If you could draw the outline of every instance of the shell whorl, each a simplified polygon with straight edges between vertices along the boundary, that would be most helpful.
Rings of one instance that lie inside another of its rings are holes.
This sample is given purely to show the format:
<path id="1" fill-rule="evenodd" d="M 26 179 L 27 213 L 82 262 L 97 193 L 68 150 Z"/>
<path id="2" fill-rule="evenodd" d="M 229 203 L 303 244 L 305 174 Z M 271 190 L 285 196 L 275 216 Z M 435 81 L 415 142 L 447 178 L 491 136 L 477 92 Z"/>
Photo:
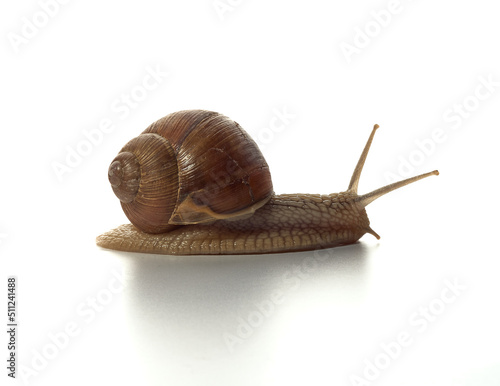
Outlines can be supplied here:
<path id="1" fill-rule="evenodd" d="M 120 199 L 123 210 L 129 219 L 137 228 L 149 233 L 160 233 L 165 232 L 175 227 L 169 221 L 176 203 L 179 182 L 176 155 L 168 140 L 156 134 L 143 134 L 128 142 L 111 164 L 108 173 L 108 177 L 116 196 Z"/>
<path id="2" fill-rule="evenodd" d="M 139 162 L 136 156 L 130 152 L 121 152 L 112 162 L 108 170 L 108 178 L 114 192 L 121 202 L 128 203 L 132 202 L 135 198 L 139 189 L 140 177 L 140 171 L 141 171 Z"/>

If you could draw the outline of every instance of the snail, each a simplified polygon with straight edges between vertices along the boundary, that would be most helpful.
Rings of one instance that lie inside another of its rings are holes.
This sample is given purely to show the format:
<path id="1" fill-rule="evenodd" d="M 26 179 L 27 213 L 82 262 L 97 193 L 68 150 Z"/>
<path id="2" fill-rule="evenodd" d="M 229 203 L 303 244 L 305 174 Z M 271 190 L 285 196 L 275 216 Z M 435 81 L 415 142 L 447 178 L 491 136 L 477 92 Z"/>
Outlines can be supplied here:
<path id="1" fill-rule="evenodd" d="M 366 233 L 381 238 L 370 226 L 365 207 L 376 199 L 389 192 L 426 177 L 440 174 L 437 170 L 394 183 L 362 195 L 357 194 L 360 175 L 376 131 L 379 126 L 375 125 L 360 157 L 346 191 L 332 194 L 274 194 L 269 167 L 257 145 L 236 122 L 219 113 L 202 110 L 186 110 L 172 113 L 151 124 L 143 133 L 126 144 L 109 166 L 108 177 L 114 192 L 131 224 L 122 225 L 97 237 L 97 245 L 105 248 L 124 251 L 173 255 L 224 254 L 256 254 L 311 250 L 355 243 Z"/>

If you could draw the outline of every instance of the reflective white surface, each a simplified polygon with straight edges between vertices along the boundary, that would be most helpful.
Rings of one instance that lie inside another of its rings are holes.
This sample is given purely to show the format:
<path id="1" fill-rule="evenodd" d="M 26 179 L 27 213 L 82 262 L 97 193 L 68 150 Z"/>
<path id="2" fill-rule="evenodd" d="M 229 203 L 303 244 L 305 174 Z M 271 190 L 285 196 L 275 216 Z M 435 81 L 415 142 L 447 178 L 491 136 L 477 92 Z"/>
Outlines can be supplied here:
<path id="1" fill-rule="evenodd" d="M 49 247 L 51 239 L 37 239 L 27 254 L 8 244 L 6 253 L 18 263 L 8 265 L 4 272 L 17 274 L 19 283 L 20 363 L 32 369 L 38 367 L 37 375 L 26 376 L 30 384 L 89 384 L 98 377 L 102 384 L 138 382 L 157 385 L 173 382 L 180 384 L 301 384 L 305 383 L 349 385 L 353 376 L 362 376 L 371 363 L 376 363 L 381 372 L 373 378 L 384 384 L 416 385 L 420 384 L 471 385 L 475 384 L 494 385 L 498 377 L 498 315 L 496 299 L 500 289 L 497 278 L 499 265 L 496 255 L 485 245 L 458 243 L 452 230 L 437 234 L 438 226 L 431 224 L 418 235 L 413 235 L 403 228 L 412 229 L 411 221 L 400 225 L 385 219 L 372 221 L 385 229 L 380 242 L 366 236 L 357 244 L 315 253 L 309 252 L 270 255 L 177 257 L 122 253 L 102 250 L 92 245 L 92 238 L 52 229 L 64 239 L 59 246 Z M 45 249 L 49 253 L 36 255 L 33 247 Z M 75 336 L 64 338 L 69 324 Z M 385 352 L 395 356 L 386 364 Z M 58 341 L 61 347 L 54 352 L 53 342 Z M 409 190 L 400 196 L 415 194 Z M 74 249 L 77 239 L 82 246 Z"/>
<path id="2" fill-rule="evenodd" d="M 220 20 L 211 2 L 69 2 L 16 54 L 7 38 L 2 45 L 0 139 L 1 190 L 0 195 L 0 287 L 5 289 L 8 274 L 18 278 L 18 378 L 10 384 L 49 385 L 272 385 L 497 386 L 500 381 L 500 342 L 498 224 L 498 171 L 500 62 L 498 14 L 488 2 L 477 8 L 466 2 L 405 2 L 386 28 L 347 63 L 339 43 L 353 41 L 357 26 L 362 28 L 388 4 L 314 2 L 243 2 Z M 238 121 L 257 141 L 270 165 L 276 193 L 329 193 L 345 189 L 374 122 L 380 124 L 358 188 L 361 194 L 387 184 L 389 172 L 400 178 L 439 169 L 440 174 L 382 197 L 366 208 L 374 230 L 383 237 L 379 241 L 367 234 L 357 244 L 324 251 L 251 256 L 161 256 L 106 251 L 95 246 L 96 235 L 127 221 L 108 184 L 105 171 L 120 147 L 163 115 L 186 108 L 214 109 Z M 108 118 L 116 126 L 59 179 L 53 162 L 62 163 Z M 39 4 L 2 6 L 0 17 L 7 33 L 21 31 L 24 16 L 32 18 Z M 125 114 L 121 98 L 143 84 L 144 76 L 157 67 L 168 74 Z M 270 122 L 285 111 L 294 116 L 267 137 Z M 439 127 L 445 136 L 420 158 L 418 153 Z M 0 384 L 7 384 L 5 366 L 1 367 Z M 8 354 L 3 344 L 0 358 Z M 0 305 L 5 316 L 6 299 Z"/>

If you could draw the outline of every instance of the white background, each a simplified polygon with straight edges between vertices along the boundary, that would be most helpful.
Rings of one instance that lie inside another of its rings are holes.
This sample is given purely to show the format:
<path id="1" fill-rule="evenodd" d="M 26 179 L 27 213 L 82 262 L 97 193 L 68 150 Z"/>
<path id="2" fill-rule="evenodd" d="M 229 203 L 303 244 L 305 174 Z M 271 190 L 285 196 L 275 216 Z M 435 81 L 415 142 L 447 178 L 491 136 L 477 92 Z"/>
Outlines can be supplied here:
<path id="1" fill-rule="evenodd" d="M 498 169 L 500 66 L 498 9 L 493 1 L 268 1 L 65 1 L 28 1 L 1 4 L 0 17 L 3 33 L 0 67 L 1 186 L 0 221 L 1 288 L 6 292 L 8 274 L 18 277 L 18 380 L 10 381 L 2 364 L 1 380 L 36 385 L 140 384 L 207 385 L 499 385 L 500 369 L 498 226 Z M 175 257 L 111 252 L 95 247 L 95 236 L 127 220 L 109 186 L 106 169 L 120 148 L 154 121 L 171 112 L 193 107 L 218 111 L 236 120 L 257 140 L 271 168 L 276 193 L 295 192 L 326 193 L 344 190 L 373 124 L 381 124 L 359 185 L 362 194 L 398 179 L 436 169 L 442 173 L 384 197 L 367 207 L 372 226 L 382 237 L 380 241 L 367 234 L 356 245 L 328 250 L 325 259 L 311 253 L 251 256 Z M 294 115 L 277 131 L 268 130 L 276 111 Z M 144 92 L 140 89 L 146 75 L 155 68 L 164 74 Z M 55 171 L 76 150 L 87 151 L 61 174 Z M 104 120 L 114 124 L 112 132 L 95 134 Z M 132 94 L 134 108 L 126 108 L 121 99 Z M 94 133 L 94 144 L 88 145 L 86 133 Z M 6 299 L 2 300 L 1 315 L 6 315 Z M 1 359 L 7 356 L 6 344 L 2 344 Z M 383 349 L 392 347 L 392 359 Z M 398 347 L 401 333 L 406 344 Z M 417 145 L 426 144 L 426 155 Z"/>

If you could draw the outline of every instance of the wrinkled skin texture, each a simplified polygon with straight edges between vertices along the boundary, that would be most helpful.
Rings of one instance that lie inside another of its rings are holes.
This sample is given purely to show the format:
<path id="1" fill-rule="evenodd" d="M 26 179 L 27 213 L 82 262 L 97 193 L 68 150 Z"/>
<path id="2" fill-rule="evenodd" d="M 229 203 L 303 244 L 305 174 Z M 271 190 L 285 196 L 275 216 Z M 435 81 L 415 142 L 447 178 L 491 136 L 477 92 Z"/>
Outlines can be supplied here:
<path id="1" fill-rule="evenodd" d="M 178 255 L 215 254 L 253 254 L 310 250 L 354 243 L 367 232 L 372 233 L 364 207 L 356 202 L 357 194 L 352 192 L 344 192 L 327 195 L 303 194 L 289 194 L 273 196 L 268 203 L 258 210 L 249 218 L 233 221 L 221 220 L 208 224 L 200 224 L 180 226 L 166 233 L 160 234 L 150 234 L 140 231 L 131 224 L 123 225 L 98 237 L 97 244 L 102 247 L 111 249 L 135 252 Z"/>

